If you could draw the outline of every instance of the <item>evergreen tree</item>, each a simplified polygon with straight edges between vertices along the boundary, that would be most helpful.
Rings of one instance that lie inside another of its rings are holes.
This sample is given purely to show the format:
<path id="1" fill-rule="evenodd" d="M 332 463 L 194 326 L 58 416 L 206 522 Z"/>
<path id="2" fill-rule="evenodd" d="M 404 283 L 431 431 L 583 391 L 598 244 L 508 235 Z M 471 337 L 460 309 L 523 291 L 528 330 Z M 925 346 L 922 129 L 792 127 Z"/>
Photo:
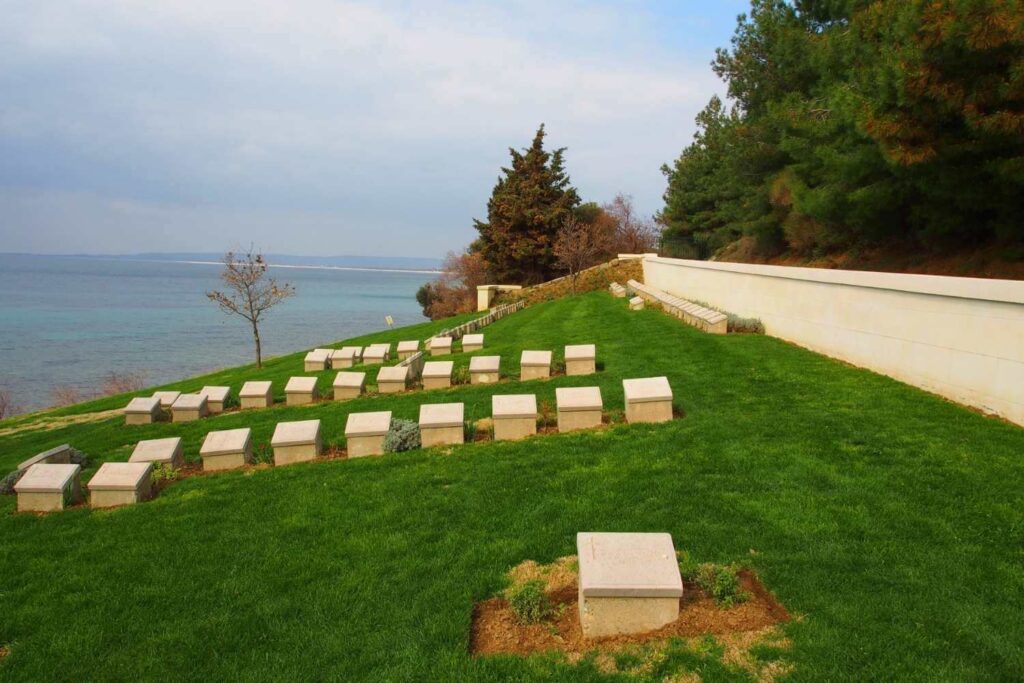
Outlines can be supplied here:
<path id="1" fill-rule="evenodd" d="M 556 258 L 553 250 L 559 230 L 580 204 L 580 199 L 564 168 L 564 147 L 548 152 L 544 148 L 545 129 L 541 123 L 530 147 L 520 152 L 510 147 L 511 167 L 503 168 L 488 204 L 488 218 L 486 222 L 475 220 L 475 226 L 480 234 L 472 246 L 487 262 L 490 275 L 501 283 L 532 284 L 549 279 L 556 274 Z"/>
<path id="2" fill-rule="evenodd" d="M 1024 228 L 1019 220 L 1024 173 L 1024 2 L 1011 0 L 752 0 L 750 13 L 739 18 L 731 48 L 718 51 L 712 68 L 726 81 L 733 108 L 729 111 L 716 97 L 698 118 L 698 134 L 672 166 L 663 167 L 668 181 L 662 219 L 668 250 L 704 258 L 743 239 L 754 242 L 763 255 L 784 249 L 810 253 L 878 245 L 901 246 L 908 251 L 949 246 L 1024 243 Z"/>

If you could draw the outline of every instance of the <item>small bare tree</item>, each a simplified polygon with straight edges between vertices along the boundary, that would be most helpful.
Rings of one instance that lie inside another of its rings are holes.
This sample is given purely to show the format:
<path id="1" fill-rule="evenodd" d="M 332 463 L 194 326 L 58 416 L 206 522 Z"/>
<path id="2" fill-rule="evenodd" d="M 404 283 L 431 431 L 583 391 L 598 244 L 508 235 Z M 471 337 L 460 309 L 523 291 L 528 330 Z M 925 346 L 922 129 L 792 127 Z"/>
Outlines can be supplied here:
<path id="1" fill-rule="evenodd" d="M 610 204 L 606 204 L 602 208 L 614 220 L 616 225 L 614 239 L 616 252 L 621 253 L 643 253 L 652 251 L 656 248 L 659 236 L 659 230 L 651 218 L 639 215 L 633 205 L 633 200 L 631 196 L 619 193 Z"/>
<path id="2" fill-rule="evenodd" d="M 68 384 L 55 386 L 50 392 L 52 407 L 61 407 L 73 405 L 83 400 L 81 392 L 76 386 Z"/>
<path id="3" fill-rule="evenodd" d="M 145 387 L 146 376 L 144 372 L 114 372 L 112 371 L 107 373 L 100 387 L 100 395 L 105 396 L 111 396 L 140 390 Z"/>
<path id="4" fill-rule="evenodd" d="M 290 283 L 279 283 L 273 278 L 265 278 L 268 267 L 262 254 L 254 254 L 252 248 L 243 256 L 237 256 L 231 251 L 224 256 L 224 269 L 221 274 L 221 278 L 227 288 L 227 292 L 217 291 L 207 292 L 208 298 L 217 304 L 224 313 L 241 316 L 251 324 L 255 344 L 256 362 L 257 367 L 262 367 L 261 339 L 259 329 L 259 323 L 264 313 L 274 306 L 295 294 L 295 289 Z"/>
<path id="5" fill-rule="evenodd" d="M 606 247 L 603 232 L 599 225 L 583 222 L 574 216 L 570 216 L 559 230 L 553 249 L 557 265 L 569 274 L 572 291 L 575 295 L 577 281 L 580 271 L 593 265 L 599 260 Z"/>
<path id="6" fill-rule="evenodd" d="M 12 395 L 6 388 L 0 387 L 0 420 L 6 417 L 10 417 L 20 411 L 14 403 Z"/>

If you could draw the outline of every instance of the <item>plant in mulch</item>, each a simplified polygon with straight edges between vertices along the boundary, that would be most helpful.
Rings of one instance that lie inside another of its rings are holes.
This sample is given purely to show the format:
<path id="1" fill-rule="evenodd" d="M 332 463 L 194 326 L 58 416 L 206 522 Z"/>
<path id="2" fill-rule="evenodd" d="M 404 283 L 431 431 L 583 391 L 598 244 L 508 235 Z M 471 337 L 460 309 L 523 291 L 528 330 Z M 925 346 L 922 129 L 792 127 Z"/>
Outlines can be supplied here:
<path id="1" fill-rule="evenodd" d="M 401 452 L 421 448 L 421 439 L 419 425 L 413 421 L 401 419 L 393 419 L 384 440 L 384 451 L 390 453 Z"/>
<path id="2" fill-rule="evenodd" d="M 461 385 L 470 383 L 470 375 L 468 367 L 464 366 L 453 368 L 451 381 L 453 385 Z"/>
<path id="3" fill-rule="evenodd" d="M 553 426 L 557 424 L 557 417 L 550 401 L 548 400 L 541 400 L 539 404 L 539 426 L 542 428 Z"/>
<path id="4" fill-rule="evenodd" d="M 680 551 L 678 555 L 680 572 L 684 580 L 696 584 L 721 607 L 728 608 L 745 602 L 751 598 L 750 594 L 740 588 L 739 567 L 735 564 L 696 563 L 687 551 Z"/>
<path id="5" fill-rule="evenodd" d="M 260 443 L 255 445 L 253 452 L 253 460 L 254 464 L 267 464 L 273 462 L 273 450 L 269 443 Z"/>
<path id="6" fill-rule="evenodd" d="M 158 464 L 154 466 L 151 474 L 152 480 L 154 484 L 159 484 L 174 481 L 178 479 L 179 475 L 178 471 L 166 464 Z"/>
<path id="7" fill-rule="evenodd" d="M 526 581 L 511 587 L 505 592 L 510 608 L 521 624 L 538 624 L 554 615 L 555 611 L 550 599 L 545 592 L 545 584 L 543 580 L 536 579 Z"/>

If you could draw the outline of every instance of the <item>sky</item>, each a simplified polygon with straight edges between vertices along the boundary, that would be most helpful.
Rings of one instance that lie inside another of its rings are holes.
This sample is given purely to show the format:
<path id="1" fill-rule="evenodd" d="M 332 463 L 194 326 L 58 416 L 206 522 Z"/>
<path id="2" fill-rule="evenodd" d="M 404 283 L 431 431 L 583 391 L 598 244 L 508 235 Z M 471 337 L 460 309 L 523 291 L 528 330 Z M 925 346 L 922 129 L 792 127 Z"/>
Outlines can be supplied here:
<path id="1" fill-rule="evenodd" d="M 665 182 L 659 167 L 675 158 L 695 133 L 694 118 L 713 94 L 725 91 L 709 67 L 715 47 L 726 46 L 747 0 L 607 1 L 514 0 L 485 2 L 455 0 L 351 2 L 328 0 L 0 0 L 0 252 L 123 254 L 146 252 L 218 252 L 253 245 L 270 254 L 436 256 L 462 248 L 474 238 L 473 218 L 485 218 L 487 200 L 511 147 L 526 147 L 543 121 L 551 147 L 567 147 L 566 168 L 585 201 L 607 202 L 620 192 L 633 196 L 638 209 L 650 215 L 660 208 Z"/>

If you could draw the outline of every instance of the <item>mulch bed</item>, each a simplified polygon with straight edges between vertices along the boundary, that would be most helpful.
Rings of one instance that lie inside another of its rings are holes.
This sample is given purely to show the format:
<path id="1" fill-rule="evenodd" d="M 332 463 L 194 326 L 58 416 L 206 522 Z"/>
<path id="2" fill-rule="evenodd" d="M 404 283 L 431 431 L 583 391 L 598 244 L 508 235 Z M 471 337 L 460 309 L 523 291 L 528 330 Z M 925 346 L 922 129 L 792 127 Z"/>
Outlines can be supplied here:
<path id="1" fill-rule="evenodd" d="M 681 600 L 679 619 L 653 632 L 596 639 L 584 639 L 580 626 L 575 572 L 563 570 L 548 576 L 548 595 L 556 609 L 557 616 L 549 622 L 530 625 L 520 624 L 504 598 L 492 598 L 477 604 L 473 614 L 470 650 L 475 655 L 511 654 L 525 656 L 537 653 L 554 651 L 576 654 L 598 651 L 617 651 L 627 646 L 676 638 L 689 638 L 707 635 L 723 635 L 761 630 L 792 618 L 787 611 L 762 584 L 754 572 L 747 570 L 740 571 L 741 587 L 750 594 L 750 600 L 730 608 L 721 608 L 696 585 L 686 582 Z"/>

